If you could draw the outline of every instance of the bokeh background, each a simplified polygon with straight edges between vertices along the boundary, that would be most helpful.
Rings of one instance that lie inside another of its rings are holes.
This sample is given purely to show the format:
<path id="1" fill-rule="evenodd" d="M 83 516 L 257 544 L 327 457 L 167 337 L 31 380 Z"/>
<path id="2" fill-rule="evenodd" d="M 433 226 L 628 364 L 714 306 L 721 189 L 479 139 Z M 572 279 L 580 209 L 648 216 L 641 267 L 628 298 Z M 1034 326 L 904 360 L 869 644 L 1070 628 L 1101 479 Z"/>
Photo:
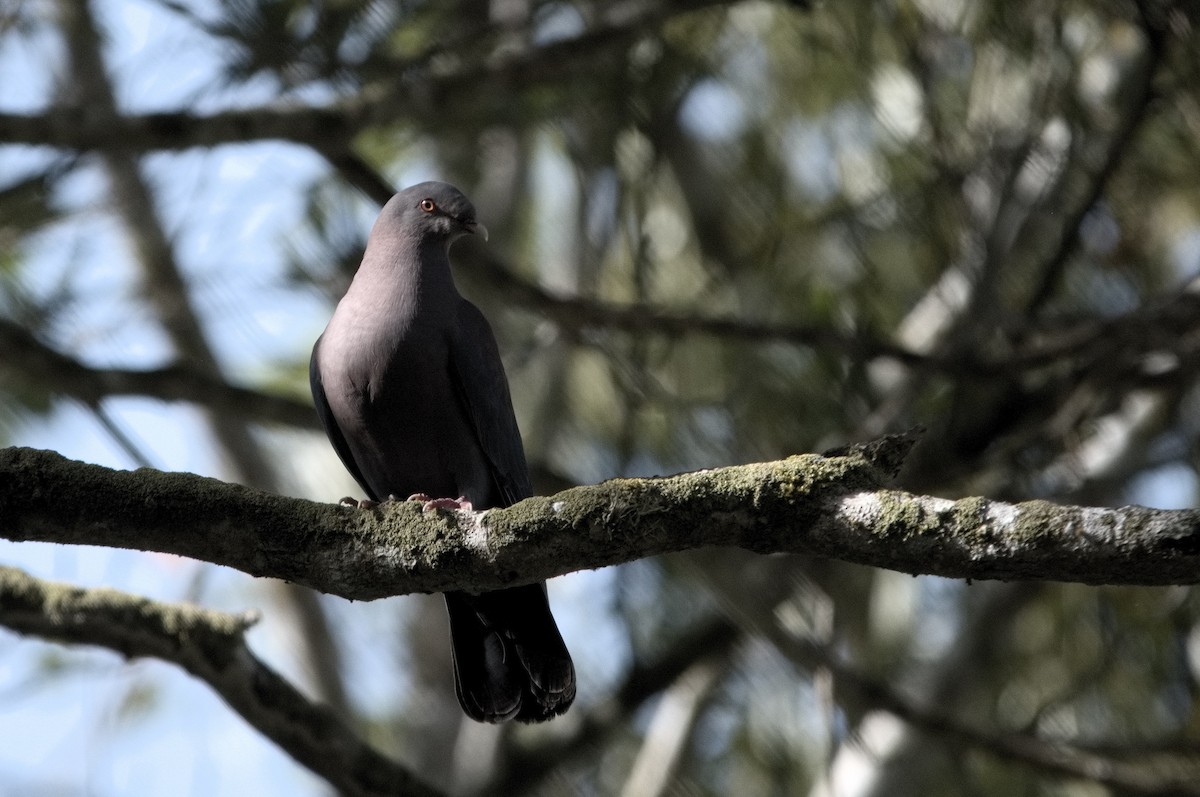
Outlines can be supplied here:
<path id="1" fill-rule="evenodd" d="M 1193 4 L 1166 0 L 829 0 L 817 3 L 518 0 L 0 0 L 0 440 L 116 467 L 186 470 L 321 501 L 356 493 L 307 408 L 307 354 L 356 267 L 370 224 L 389 189 L 425 179 L 451 180 L 473 198 L 492 240 L 455 245 L 459 287 L 488 314 L 500 340 L 537 489 L 784 457 L 925 424 L 900 486 L 927 493 L 1109 505 L 1195 506 L 1200 406 L 1200 43 Z M 454 700 L 441 599 L 415 596 L 360 605 L 173 556 L 0 542 L 0 560 L 47 578 L 231 610 L 261 609 L 252 647 L 313 697 L 338 707 L 369 742 L 450 793 L 626 795 L 1077 795 L 1187 793 L 1199 767 L 1200 601 L 1189 587 L 1138 589 L 1035 583 L 959 583 L 809 559 L 706 550 L 555 579 L 550 595 L 580 676 L 580 699 L 567 717 L 540 728 L 474 726 Z M 328 795 L 329 787 L 257 734 L 201 684 L 168 665 L 0 633 L 0 795 Z"/>

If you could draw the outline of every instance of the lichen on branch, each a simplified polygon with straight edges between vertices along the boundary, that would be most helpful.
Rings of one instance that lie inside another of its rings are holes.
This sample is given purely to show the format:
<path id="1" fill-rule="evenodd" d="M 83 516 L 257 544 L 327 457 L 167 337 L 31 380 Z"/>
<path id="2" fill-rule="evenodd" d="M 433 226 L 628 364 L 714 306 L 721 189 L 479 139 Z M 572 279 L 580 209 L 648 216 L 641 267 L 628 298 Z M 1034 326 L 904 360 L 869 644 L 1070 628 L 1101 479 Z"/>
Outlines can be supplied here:
<path id="1" fill-rule="evenodd" d="M 916 437 L 910 432 L 827 453 L 655 478 L 612 480 L 481 512 L 423 511 L 417 502 L 392 502 L 365 510 L 274 495 L 196 475 L 149 470 L 120 471 L 68 460 L 53 452 L 16 448 L 0 450 L 0 536 L 12 540 L 85 544 L 173 553 L 303 584 L 328 593 L 361 600 L 415 592 L 493 589 L 660 554 L 711 546 L 737 546 L 760 553 L 805 553 L 917 574 L 974 579 L 1030 579 L 1119 584 L 1188 584 L 1200 581 L 1200 511 L 1060 506 L 1040 501 L 1011 504 L 976 498 L 953 500 L 887 489 Z"/>

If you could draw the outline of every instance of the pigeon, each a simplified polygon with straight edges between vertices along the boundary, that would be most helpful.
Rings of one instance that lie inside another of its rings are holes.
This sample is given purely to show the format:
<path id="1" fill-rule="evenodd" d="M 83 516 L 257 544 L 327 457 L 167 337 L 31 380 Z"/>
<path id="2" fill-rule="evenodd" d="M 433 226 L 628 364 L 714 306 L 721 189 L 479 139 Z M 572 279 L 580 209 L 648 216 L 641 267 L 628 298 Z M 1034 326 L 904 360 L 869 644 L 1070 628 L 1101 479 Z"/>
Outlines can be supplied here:
<path id="1" fill-rule="evenodd" d="M 370 499 L 362 505 L 407 495 L 424 503 L 425 512 L 443 508 L 487 508 L 508 506 L 532 495 L 530 477 L 497 344 L 482 311 L 460 295 L 450 274 L 449 245 L 465 234 L 487 235 L 470 201 L 456 188 L 443 182 L 424 182 L 401 191 L 387 202 L 371 230 L 361 265 L 312 351 L 309 380 L 320 421 L 337 454 Z M 574 664 L 551 614 L 544 582 L 476 594 L 460 591 L 446 592 L 456 693 L 465 714 L 479 722 L 546 721 L 566 711 L 576 695 Z"/>

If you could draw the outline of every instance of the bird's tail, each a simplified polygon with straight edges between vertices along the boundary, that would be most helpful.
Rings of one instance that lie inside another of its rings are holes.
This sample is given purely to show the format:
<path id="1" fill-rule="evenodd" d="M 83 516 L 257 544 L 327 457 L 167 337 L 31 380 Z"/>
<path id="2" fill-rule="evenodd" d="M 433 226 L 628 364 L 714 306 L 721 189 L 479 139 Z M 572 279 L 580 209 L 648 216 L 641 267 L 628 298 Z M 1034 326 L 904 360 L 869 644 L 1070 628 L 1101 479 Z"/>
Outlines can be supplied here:
<path id="1" fill-rule="evenodd" d="M 514 718 L 526 722 L 545 721 L 565 712 L 575 697 L 576 688 L 573 664 L 550 611 L 544 584 L 535 584 L 474 595 L 462 592 L 445 593 L 450 623 L 452 652 L 457 696 L 465 713 L 477 721 L 499 722 Z"/>

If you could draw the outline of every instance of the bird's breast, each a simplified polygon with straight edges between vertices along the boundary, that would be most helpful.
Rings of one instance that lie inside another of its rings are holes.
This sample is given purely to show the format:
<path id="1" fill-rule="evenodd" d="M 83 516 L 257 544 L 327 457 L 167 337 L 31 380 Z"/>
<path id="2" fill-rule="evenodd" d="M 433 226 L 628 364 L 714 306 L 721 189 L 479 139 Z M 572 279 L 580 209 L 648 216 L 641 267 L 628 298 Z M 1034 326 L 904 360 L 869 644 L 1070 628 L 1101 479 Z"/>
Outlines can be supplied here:
<path id="1" fill-rule="evenodd" d="M 486 467 L 451 375 L 448 333 L 435 327 L 412 326 L 406 335 L 394 338 L 376 336 L 342 352 L 322 352 L 322 375 L 331 412 L 347 436 L 355 461 L 374 492 L 380 495 L 422 493 L 449 498 L 470 492 L 481 479 L 486 482 Z"/>

